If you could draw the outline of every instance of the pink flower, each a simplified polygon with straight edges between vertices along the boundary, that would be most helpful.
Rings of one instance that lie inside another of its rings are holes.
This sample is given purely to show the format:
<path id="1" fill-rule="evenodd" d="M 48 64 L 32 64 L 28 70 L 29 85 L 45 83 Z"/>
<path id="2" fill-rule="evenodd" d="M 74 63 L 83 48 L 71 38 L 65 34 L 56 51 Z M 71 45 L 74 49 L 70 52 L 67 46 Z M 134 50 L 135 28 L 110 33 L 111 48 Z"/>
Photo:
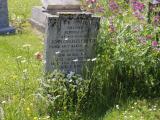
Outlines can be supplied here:
<path id="1" fill-rule="evenodd" d="M 152 41 L 152 45 L 153 47 L 157 47 L 158 46 L 158 42 L 156 41 Z"/>
<path id="2" fill-rule="evenodd" d="M 132 0 L 131 4 L 132 3 L 133 10 L 136 11 L 142 11 L 144 8 L 144 4 L 136 0 Z"/>
<path id="3" fill-rule="evenodd" d="M 86 0 L 87 3 L 96 3 L 96 0 Z"/>
<path id="4" fill-rule="evenodd" d="M 91 0 L 92 3 L 96 3 L 96 0 Z"/>
<path id="5" fill-rule="evenodd" d="M 114 17 L 113 16 L 109 18 L 109 31 L 111 32 L 115 32 L 116 31 L 113 21 Z"/>
<path id="6" fill-rule="evenodd" d="M 158 25 L 160 22 L 160 16 L 158 15 L 153 18 L 154 20 L 154 24 Z"/>
<path id="7" fill-rule="evenodd" d="M 139 20 L 143 20 L 144 18 L 144 17 L 141 13 L 140 11 L 137 11 L 133 12 L 133 15 L 139 19 Z"/>
<path id="8" fill-rule="evenodd" d="M 43 54 L 40 52 L 36 52 L 35 54 L 35 58 L 40 61 L 42 61 L 43 57 Z"/>
<path id="9" fill-rule="evenodd" d="M 117 3 L 113 0 L 110 0 L 109 3 L 109 9 L 110 7 L 111 11 L 115 11 L 119 9 L 119 7 Z"/>
<path id="10" fill-rule="evenodd" d="M 104 7 L 100 7 L 102 6 L 98 7 L 97 11 L 101 13 L 103 13 L 105 11 Z"/>
<path id="11" fill-rule="evenodd" d="M 146 38 L 147 40 L 152 39 L 152 35 L 148 34 L 150 35 L 146 35 Z"/>

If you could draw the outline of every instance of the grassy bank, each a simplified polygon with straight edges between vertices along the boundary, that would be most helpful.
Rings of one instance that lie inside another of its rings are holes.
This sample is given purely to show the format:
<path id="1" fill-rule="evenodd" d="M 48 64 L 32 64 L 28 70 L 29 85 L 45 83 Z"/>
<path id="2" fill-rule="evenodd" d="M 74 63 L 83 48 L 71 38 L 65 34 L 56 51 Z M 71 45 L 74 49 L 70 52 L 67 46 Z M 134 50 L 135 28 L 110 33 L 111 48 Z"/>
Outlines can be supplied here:
<path id="1" fill-rule="evenodd" d="M 45 106 L 37 97 L 38 92 L 41 88 L 41 84 L 43 77 L 43 62 L 36 59 L 34 54 L 39 51 L 43 53 L 43 38 L 35 33 L 30 26 L 26 21 L 31 15 L 31 10 L 32 6 L 41 4 L 39 0 L 8 0 L 9 4 L 9 14 L 11 22 L 17 27 L 22 27 L 24 22 L 24 29 L 20 32 L 14 35 L 4 36 L 0 36 L 0 107 L 2 110 L 2 112 L 0 108 L 0 116 L 2 116 L 7 120 L 39 120 L 37 119 L 44 120 L 56 120 L 54 119 L 65 120 L 69 119 L 71 120 L 83 119 L 87 119 L 82 117 L 78 118 L 74 117 L 70 119 L 71 113 L 68 112 L 65 117 L 65 115 L 61 117 L 57 118 L 51 118 L 48 114 L 46 110 Z M 124 102 L 120 102 L 107 109 L 106 114 L 98 119 L 105 120 L 160 120 L 160 98 L 149 99 L 141 98 L 136 99 L 127 99 L 125 103 Z M 125 46 L 115 47 L 117 50 L 115 57 L 119 56 L 119 48 L 126 48 Z M 118 37 L 130 38 L 130 34 L 124 34 L 127 36 L 120 36 L 122 33 Z M 107 47 L 109 48 L 109 46 L 104 46 L 102 50 L 106 48 L 106 54 L 108 54 Z M 100 68 L 105 68 L 104 72 L 109 65 L 105 64 L 107 65 Z M 105 59 L 103 64 L 109 62 Z M 100 76 L 99 78 L 105 78 L 105 76 Z M 102 41 L 102 44 L 105 45 L 105 41 Z M 91 106 L 96 106 L 97 102 Z M 107 30 L 108 29 L 104 29 L 104 34 Z M 104 53 L 103 59 L 105 58 L 105 54 Z M 93 120 L 97 118 L 90 118 Z M 134 51 L 134 48 L 130 50 Z M 115 97 L 111 95 L 113 99 Z M 111 37 L 106 38 L 107 40 Z M 130 52 L 128 50 L 128 55 Z M 96 89 L 95 92 L 99 90 Z M 103 27 L 105 28 L 105 24 Z M 108 35 L 106 32 L 106 36 Z M 110 35 L 114 35 L 114 33 Z M 112 75 L 110 78 L 112 79 Z"/>

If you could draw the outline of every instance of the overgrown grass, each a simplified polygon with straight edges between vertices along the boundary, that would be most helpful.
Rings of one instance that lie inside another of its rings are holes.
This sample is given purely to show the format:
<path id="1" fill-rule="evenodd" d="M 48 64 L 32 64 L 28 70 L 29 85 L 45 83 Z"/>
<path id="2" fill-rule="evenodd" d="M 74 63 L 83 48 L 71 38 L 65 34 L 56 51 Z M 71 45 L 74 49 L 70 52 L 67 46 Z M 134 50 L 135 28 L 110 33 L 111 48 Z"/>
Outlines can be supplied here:
<path id="1" fill-rule="evenodd" d="M 35 95 L 41 86 L 41 80 L 43 76 L 43 66 L 42 61 L 37 61 L 35 58 L 34 53 L 38 51 L 43 51 L 43 38 L 33 33 L 32 29 L 26 21 L 31 15 L 31 10 L 32 6 L 41 4 L 39 0 L 9 0 L 9 9 L 10 13 L 9 14 L 11 22 L 17 27 L 21 27 L 21 23 L 25 23 L 25 31 L 22 32 L 15 35 L 5 36 L 0 36 L 0 107 L 2 107 L 4 111 L 4 116 L 5 120 L 29 120 L 48 119 L 53 120 L 56 118 L 50 118 L 47 113 L 46 109 L 46 105 L 42 103 L 36 99 Z M 104 118 L 102 117 L 98 119 L 111 120 L 159 120 L 160 118 L 160 105 L 159 98 L 147 100 L 143 99 L 137 98 L 137 100 L 127 99 L 127 103 L 117 101 L 117 106 L 116 104 L 109 108 Z M 69 113 L 61 117 L 57 118 L 61 120 L 72 119 L 87 119 L 82 117 L 78 118 L 74 117 L 70 119 L 71 113 Z M 99 88 L 95 88 L 93 92 L 97 92 Z M 97 96 L 99 101 L 103 96 Z M 96 103 L 92 104 L 93 107 L 99 104 L 95 102 Z M 98 116 L 96 115 L 92 115 L 96 113 L 90 113 L 90 116 Z M 115 97 L 111 95 L 112 99 L 108 98 L 111 100 Z M 128 38 L 128 33 L 126 36 L 122 36 Z M 99 118 L 90 118 L 92 120 Z M 105 67 L 107 69 L 107 63 Z M 44 109 L 41 112 L 40 109 Z M 102 78 L 105 77 L 100 75 Z M 97 113 L 99 111 L 97 108 Z"/>

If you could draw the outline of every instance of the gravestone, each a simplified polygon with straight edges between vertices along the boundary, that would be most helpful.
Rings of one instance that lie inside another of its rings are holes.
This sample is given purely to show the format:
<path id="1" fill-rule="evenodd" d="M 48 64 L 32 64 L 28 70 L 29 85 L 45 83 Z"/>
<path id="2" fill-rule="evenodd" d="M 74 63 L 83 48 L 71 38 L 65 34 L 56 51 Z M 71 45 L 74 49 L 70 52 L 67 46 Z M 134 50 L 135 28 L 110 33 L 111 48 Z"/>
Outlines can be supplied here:
<path id="1" fill-rule="evenodd" d="M 54 70 L 52 69 L 59 68 L 66 73 L 70 72 L 70 71 L 78 73 L 81 73 L 84 64 L 86 63 L 87 59 L 91 59 L 95 57 L 95 50 L 94 52 L 96 45 L 96 38 L 98 33 L 99 25 L 99 18 L 95 17 L 94 18 L 91 14 L 81 13 L 77 13 L 71 12 L 73 13 L 66 13 L 68 14 L 63 13 L 59 13 L 59 15 L 56 15 L 48 18 L 48 23 L 46 31 L 45 56 L 46 64 L 45 69 L 48 73 Z"/>
<path id="2" fill-rule="evenodd" d="M 97 38 L 98 31 L 99 29 L 100 17 L 94 16 L 93 14 L 86 12 L 80 10 L 80 1 L 78 0 L 52 0 L 53 3 L 46 3 L 40 11 L 40 6 L 38 11 L 37 6 L 37 8 L 33 10 L 31 21 L 35 23 L 38 22 L 37 26 L 42 25 L 45 29 L 45 52 L 44 50 L 45 58 L 45 72 L 51 72 L 55 69 L 59 69 L 65 73 L 73 72 L 78 73 L 80 74 L 88 58 L 89 59 L 95 58 L 96 36 Z M 39 16 L 44 17 L 43 21 L 37 20 L 41 18 L 39 17 L 38 19 L 34 18 Z"/>
<path id="3" fill-rule="evenodd" d="M 7 0 L 0 0 L 0 34 L 4 34 L 13 33 L 15 32 L 15 29 L 9 26 L 8 15 L 8 9 Z"/>
<path id="4" fill-rule="evenodd" d="M 57 14 L 57 12 L 69 12 L 67 11 L 74 12 L 78 12 L 82 11 L 80 9 L 80 1 L 78 0 L 42 0 L 42 5 L 44 6 L 36 6 L 32 8 L 32 16 L 30 20 L 30 22 L 33 28 L 34 28 L 40 32 L 43 33 L 45 32 L 46 22 L 47 18 L 52 15 Z"/>

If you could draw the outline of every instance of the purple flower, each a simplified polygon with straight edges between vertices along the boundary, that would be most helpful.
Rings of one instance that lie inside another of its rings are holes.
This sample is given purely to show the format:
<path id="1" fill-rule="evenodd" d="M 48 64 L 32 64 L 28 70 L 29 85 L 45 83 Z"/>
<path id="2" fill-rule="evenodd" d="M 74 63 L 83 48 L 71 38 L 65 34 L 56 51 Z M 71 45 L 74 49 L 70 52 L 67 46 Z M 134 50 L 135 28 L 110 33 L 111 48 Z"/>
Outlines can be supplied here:
<path id="1" fill-rule="evenodd" d="M 153 20 L 154 24 L 159 24 L 160 22 L 160 16 L 158 15 L 153 18 L 154 22 Z"/>
<path id="2" fill-rule="evenodd" d="M 136 11 L 142 11 L 144 8 L 144 4 L 136 0 L 132 0 L 131 4 L 132 3 L 133 10 Z"/>
<path id="3" fill-rule="evenodd" d="M 115 11 L 119 9 L 119 7 L 117 3 L 113 0 L 110 0 L 109 3 L 109 9 L 110 7 L 111 11 Z"/>
<path id="4" fill-rule="evenodd" d="M 104 7 L 100 7 L 102 6 L 98 7 L 97 11 L 101 13 L 103 13 L 105 11 Z"/>
<path id="5" fill-rule="evenodd" d="M 87 3 L 96 3 L 98 1 L 94 0 L 86 0 Z"/>
<path id="6" fill-rule="evenodd" d="M 158 42 L 156 41 L 152 41 L 152 45 L 153 47 L 157 47 L 158 46 Z"/>

